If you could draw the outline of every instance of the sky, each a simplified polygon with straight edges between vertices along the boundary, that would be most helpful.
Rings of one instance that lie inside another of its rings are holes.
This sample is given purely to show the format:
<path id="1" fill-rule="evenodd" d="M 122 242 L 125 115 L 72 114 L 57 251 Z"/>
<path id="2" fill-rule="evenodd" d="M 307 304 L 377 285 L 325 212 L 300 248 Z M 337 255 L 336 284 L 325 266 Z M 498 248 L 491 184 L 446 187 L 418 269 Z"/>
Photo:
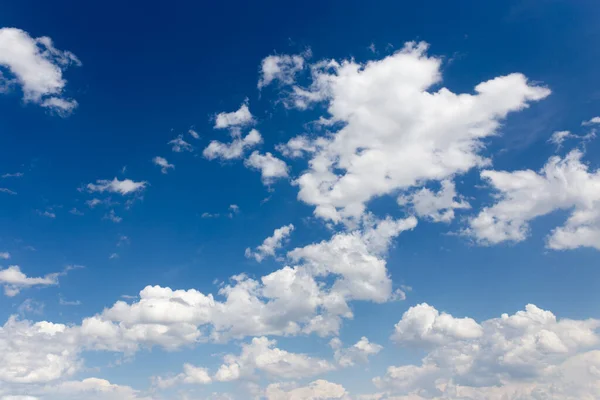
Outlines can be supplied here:
<path id="1" fill-rule="evenodd" d="M 168 400 L 325 400 L 591 400 L 600 398 L 600 144 L 599 5 L 593 0 L 504 0 L 449 2 L 360 1 L 250 2 L 81 2 L 2 1 L 0 27 L 0 400 Z"/>

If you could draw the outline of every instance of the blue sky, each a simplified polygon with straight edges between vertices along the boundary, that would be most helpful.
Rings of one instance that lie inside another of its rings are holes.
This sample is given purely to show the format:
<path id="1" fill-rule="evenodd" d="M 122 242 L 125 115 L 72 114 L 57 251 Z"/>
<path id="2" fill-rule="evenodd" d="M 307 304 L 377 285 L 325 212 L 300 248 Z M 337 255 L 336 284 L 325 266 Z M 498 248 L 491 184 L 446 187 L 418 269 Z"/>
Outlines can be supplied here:
<path id="1" fill-rule="evenodd" d="M 167 4 L 156 2 L 104 2 L 101 7 L 64 1 L 5 3 L 0 18 L 0 300 L 0 399 L 363 399 L 594 399 L 600 397 L 600 289 L 600 176 L 596 130 L 600 125 L 600 78 L 597 72 L 600 7 L 592 1 L 462 1 L 461 3 L 355 2 Z"/>

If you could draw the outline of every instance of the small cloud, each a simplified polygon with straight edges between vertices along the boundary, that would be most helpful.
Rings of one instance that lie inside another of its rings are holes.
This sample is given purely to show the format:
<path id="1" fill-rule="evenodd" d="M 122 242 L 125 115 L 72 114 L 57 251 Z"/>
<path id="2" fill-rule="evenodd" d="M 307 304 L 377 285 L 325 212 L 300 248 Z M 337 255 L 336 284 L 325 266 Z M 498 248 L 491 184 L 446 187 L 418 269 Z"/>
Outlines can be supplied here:
<path id="1" fill-rule="evenodd" d="M 111 253 L 113 254 L 110 254 L 108 258 L 109 258 L 109 260 L 117 259 L 119 258 L 119 254 L 115 253 Z"/>
<path id="2" fill-rule="evenodd" d="M 188 132 L 194 139 L 199 139 L 200 137 L 200 135 L 193 129 L 189 129 Z"/>
<path id="3" fill-rule="evenodd" d="M 102 201 L 101 200 L 97 198 L 92 198 L 94 199 L 88 200 L 86 202 L 86 206 L 87 204 L 89 208 L 93 208 L 98 205 L 102 203 Z"/>
<path id="4" fill-rule="evenodd" d="M 34 314 L 39 315 L 43 314 L 43 312 L 45 305 L 44 303 L 36 301 L 32 299 L 27 299 L 18 307 L 18 311 L 21 316 L 25 316 L 25 314 Z"/>
<path id="5" fill-rule="evenodd" d="M 194 148 L 191 144 L 187 142 L 183 139 L 183 135 L 180 134 L 174 139 L 168 142 L 168 144 L 172 146 L 172 151 L 175 152 L 192 152 Z"/>
<path id="6" fill-rule="evenodd" d="M 589 126 L 593 125 L 600 124 L 600 116 L 597 116 L 590 119 L 591 120 L 583 121 L 581 125 L 584 126 Z"/>
<path id="7" fill-rule="evenodd" d="M 153 158 L 153 163 L 158 166 L 161 167 L 161 171 L 163 174 L 167 174 L 169 169 L 174 169 L 175 167 L 174 165 L 169 163 L 165 158 L 158 156 Z"/>
<path id="8" fill-rule="evenodd" d="M 111 221 L 115 223 L 120 223 L 122 220 L 122 218 L 116 215 L 114 210 L 111 209 L 110 212 L 104 215 L 103 219 L 106 219 Z"/>
<path id="9" fill-rule="evenodd" d="M 201 218 L 206 218 L 204 219 L 213 218 L 217 218 L 221 215 L 218 213 L 212 213 L 204 212 L 201 216 Z"/>
<path id="10" fill-rule="evenodd" d="M 74 215 L 81 216 L 85 215 L 84 214 L 84 213 L 80 211 L 76 208 L 75 207 L 73 208 L 68 212 Z"/>
<path id="11" fill-rule="evenodd" d="M 81 301 L 77 300 L 73 301 L 69 301 L 65 300 L 61 295 L 59 299 L 59 304 L 65 306 L 78 306 L 82 304 Z"/>
<path id="12" fill-rule="evenodd" d="M 38 215 L 49 218 L 54 219 L 56 218 L 56 214 L 51 210 L 46 210 L 44 211 L 38 210 L 35 211 L 39 214 Z"/>
<path id="13" fill-rule="evenodd" d="M 234 204 L 231 204 L 229 207 L 229 212 L 230 210 L 229 217 L 229 218 L 233 218 L 234 215 L 236 215 L 240 213 L 240 209 L 238 205 Z"/>
<path id="14" fill-rule="evenodd" d="M 9 252 L 0 252 L 0 259 L 4 259 L 5 260 L 10 259 L 10 257 L 11 257 Z"/>
<path id="15" fill-rule="evenodd" d="M 21 177 L 25 174 L 21 172 L 16 172 L 18 173 L 6 173 L 2 175 L 2 178 L 16 178 Z"/>
<path id="16" fill-rule="evenodd" d="M 117 247 L 121 247 L 130 244 L 130 240 L 128 236 L 122 235 L 120 235 L 117 242 Z"/>
<path id="17" fill-rule="evenodd" d="M 15 195 L 18 193 L 16 192 L 15 192 L 7 188 L 0 188 L 0 193 L 5 193 L 11 195 Z"/>

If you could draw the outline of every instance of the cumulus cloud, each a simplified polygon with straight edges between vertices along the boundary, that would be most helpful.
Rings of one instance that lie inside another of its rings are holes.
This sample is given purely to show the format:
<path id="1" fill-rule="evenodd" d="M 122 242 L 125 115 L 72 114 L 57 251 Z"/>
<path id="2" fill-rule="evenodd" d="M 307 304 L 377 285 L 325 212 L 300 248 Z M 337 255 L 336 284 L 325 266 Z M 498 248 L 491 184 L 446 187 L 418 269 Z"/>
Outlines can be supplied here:
<path id="1" fill-rule="evenodd" d="M 55 48 L 52 40 L 48 37 L 33 38 L 25 31 L 15 28 L 1 28 L 0 33 L 0 64 L 8 69 L 15 79 L 7 81 L 4 76 L 0 75 L 3 84 L 9 84 L 16 83 L 22 88 L 24 101 L 34 103 L 63 115 L 70 114 L 77 106 L 77 102 L 72 99 L 67 99 L 62 95 L 67 82 L 63 77 L 63 71 L 70 65 L 81 65 L 80 61 L 73 53 Z"/>
<path id="2" fill-rule="evenodd" d="M 262 60 L 260 70 L 260 78 L 258 84 L 258 88 L 261 89 L 275 81 L 279 81 L 280 83 L 289 85 L 294 83 L 295 81 L 296 74 L 304 68 L 305 64 L 305 58 L 310 57 L 310 51 L 304 52 L 306 53 L 295 55 L 272 55 L 268 56 Z"/>
<path id="3" fill-rule="evenodd" d="M 202 385 L 211 383 L 212 379 L 207 369 L 205 368 L 197 367 L 191 364 L 184 364 L 182 373 L 172 377 L 157 377 L 153 379 L 153 384 L 157 387 L 163 389 L 180 384 L 200 384 Z"/>
<path id="4" fill-rule="evenodd" d="M 136 182 L 129 179 L 120 180 L 116 177 L 112 180 L 97 180 L 96 183 L 89 183 L 86 187 L 89 192 L 105 192 L 118 193 L 122 195 L 129 195 L 141 191 L 149 184 L 145 181 Z M 91 208 L 101 202 L 92 200 L 89 204 Z"/>
<path id="5" fill-rule="evenodd" d="M 225 363 L 220 367 L 215 375 L 216 381 L 229 381 L 253 375 L 256 370 L 265 373 L 269 376 L 288 379 L 297 379 L 317 375 L 331 370 L 334 368 L 328 361 L 310 357 L 304 354 L 289 352 L 275 347 L 277 341 L 268 339 L 265 337 L 253 338 L 250 343 L 242 345 L 242 352 L 238 355 L 227 354 L 224 358 Z"/>
<path id="6" fill-rule="evenodd" d="M 364 363 L 368 362 L 368 357 L 379 353 L 383 348 L 383 346 L 369 341 L 367 337 L 362 337 L 357 343 L 347 348 L 342 348 L 342 343 L 339 338 L 335 338 L 330 341 L 330 346 L 335 350 L 334 357 L 337 363 L 341 367 L 348 367 L 353 366 L 357 363 Z"/>
<path id="7" fill-rule="evenodd" d="M 288 224 L 290 225 L 283 226 L 274 230 L 273 235 L 265 239 L 262 244 L 257 247 L 255 251 L 253 251 L 249 248 L 246 249 L 245 256 L 249 258 L 254 258 L 257 262 L 261 262 L 265 258 L 269 256 L 275 257 L 275 251 L 282 247 L 286 239 L 290 236 L 294 229 L 294 224 Z"/>
<path id="8" fill-rule="evenodd" d="M 282 384 L 278 383 L 269 385 L 265 391 L 265 396 L 267 400 L 319 400 L 342 399 L 347 399 L 347 393 L 343 386 L 325 380 L 319 379 L 309 384 L 308 386 L 300 387 L 288 384 Z"/>
<path id="9" fill-rule="evenodd" d="M 155 156 L 152 160 L 154 164 L 160 167 L 161 167 L 161 171 L 163 174 L 167 174 L 169 169 L 174 169 L 175 167 L 174 165 L 169 163 L 165 158 L 159 156 Z"/>
<path id="10" fill-rule="evenodd" d="M 456 193 L 455 184 L 449 180 L 444 180 L 440 182 L 440 191 L 434 192 L 427 188 L 423 188 L 411 194 L 398 196 L 398 205 L 411 205 L 414 212 L 417 216 L 424 217 L 436 222 L 449 222 L 453 220 L 455 216 L 454 210 L 461 209 L 470 209 L 469 203 Z"/>
<path id="11" fill-rule="evenodd" d="M 600 117 L 596 116 L 598 117 L 594 117 L 589 120 L 582 122 L 582 126 L 589 126 L 593 125 L 600 124 Z"/>
<path id="12" fill-rule="evenodd" d="M 530 170 L 521 170 L 512 172 L 488 170 L 483 171 L 481 175 L 497 193 L 497 202 L 493 205 L 485 208 L 475 217 L 471 219 L 466 233 L 474 237 L 482 244 L 494 244 L 506 241 L 519 242 L 525 240 L 529 232 L 529 221 L 557 210 L 568 210 L 570 214 L 565 224 L 554 229 L 547 238 L 547 247 L 558 250 L 572 249 L 579 247 L 592 247 L 600 250 L 600 170 L 590 171 L 588 166 L 581 161 L 583 154 L 580 150 L 573 150 L 563 158 L 557 156 L 551 157 L 543 168 L 538 172 Z"/>
<path id="13" fill-rule="evenodd" d="M 277 158 L 268 151 L 264 156 L 257 151 L 254 151 L 249 158 L 245 160 L 245 164 L 247 167 L 261 171 L 261 177 L 263 184 L 268 185 L 273 183 L 276 179 L 288 177 L 288 167 L 285 162 Z"/>
<path id="14" fill-rule="evenodd" d="M 22 290 L 34 286 L 48 286 L 57 285 L 60 273 L 56 273 L 48 274 L 43 277 L 29 277 L 21 271 L 20 267 L 16 265 L 12 265 L 5 269 L 0 269 L 0 284 L 3 285 L 5 295 L 11 297 L 16 296 Z"/>
<path id="15" fill-rule="evenodd" d="M 240 127 L 252 124 L 255 121 L 249 109 L 248 105 L 244 102 L 237 111 L 226 113 L 227 112 L 222 112 L 216 115 L 214 129 L 224 129 L 229 128 Z"/>
<path id="16" fill-rule="evenodd" d="M 325 120 L 332 124 L 340 122 L 342 127 L 317 143 L 307 171 L 298 178 L 299 199 L 315 207 L 315 215 L 338 222 L 348 218 L 357 219 L 365 212 L 365 204 L 372 198 L 419 186 L 429 181 L 442 181 L 489 162 L 481 153 L 484 139 L 496 134 L 501 122 L 507 114 L 527 107 L 530 103 L 544 98 L 550 94 L 550 89 L 529 84 L 526 77 L 518 73 L 497 77 L 475 86 L 474 93 L 455 94 L 445 87 L 432 92 L 432 87 L 441 82 L 441 59 L 427 55 L 427 44 L 410 42 L 401 50 L 382 59 L 361 64 L 351 60 L 341 61 L 328 60 L 311 65 L 312 84 L 307 88 L 295 86 L 287 101 L 295 107 L 305 108 L 316 102 L 325 101 L 329 115 Z"/>
<path id="17" fill-rule="evenodd" d="M 530 304 L 522 311 L 477 323 L 469 318 L 457 319 L 448 314 L 440 313 L 433 307 L 423 304 L 410 309 L 396 326 L 395 341 L 413 347 L 423 347 L 429 351 L 420 365 L 389 366 L 385 375 L 374 379 L 375 385 L 388 393 L 381 399 L 462 399 L 466 400 L 550 398 L 554 399 L 595 398 L 599 392 L 597 368 L 600 363 L 600 352 L 590 349 L 598 345 L 600 320 L 558 320 L 555 315 Z"/>
<path id="18" fill-rule="evenodd" d="M 284 156 L 292 158 L 298 158 L 303 156 L 307 154 L 315 153 L 318 147 L 322 147 L 325 143 L 324 139 L 315 139 L 313 140 L 304 135 L 300 135 L 292 138 L 286 143 L 278 144 L 276 147 L 277 151 L 281 152 Z"/>
<path id="19" fill-rule="evenodd" d="M 214 140 L 210 142 L 203 152 L 203 156 L 209 160 L 213 160 L 219 158 L 225 160 L 238 159 L 243 157 L 245 151 L 254 147 L 262 142 L 262 137 L 256 129 L 252 129 L 245 137 L 242 137 L 239 131 L 233 131 L 232 136 L 233 140 L 227 144 Z"/>

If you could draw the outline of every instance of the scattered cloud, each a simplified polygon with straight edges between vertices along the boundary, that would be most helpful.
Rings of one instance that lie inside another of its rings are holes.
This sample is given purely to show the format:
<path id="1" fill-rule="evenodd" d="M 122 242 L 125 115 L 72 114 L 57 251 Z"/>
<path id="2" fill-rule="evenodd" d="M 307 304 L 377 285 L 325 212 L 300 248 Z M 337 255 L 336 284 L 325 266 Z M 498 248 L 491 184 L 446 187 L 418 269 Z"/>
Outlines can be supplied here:
<path id="1" fill-rule="evenodd" d="M 294 224 L 288 224 L 290 225 L 283 226 L 274 230 L 273 235 L 265 239 L 262 244 L 253 251 L 248 247 L 245 251 L 245 256 L 249 258 L 254 258 L 257 262 L 261 262 L 265 258 L 269 256 L 275 257 L 275 251 L 282 247 L 285 241 L 291 234 L 294 229 Z"/>
<path id="2" fill-rule="evenodd" d="M 398 204 L 402 206 L 410 205 L 412 210 L 417 216 L 427 218 L 435 222 L 449 222 L 453 220 L 455 216 L 455 210 L 460 209 L 470 209 L 471 207 L 467 201 L 456 193 L 455 184 L 449 180 L 444 180 L 440 182 L 440 191 L 434 192 L 427 188 L 423 188 L 409 195 L 402 195 L 398 197 Z"/>
<path id="3" fill-rule="evenodd" d="M 268 185 L 272 184 L 276 179 L 288 177 L 288 167 L 285 162 L 275 157 L 268 151 L 264 156 L 257 151 L 254 151 L 244 162 L 247 167 L 261 171 L 261 177 L 263 184 Z"/>
<path id="4" fill-rule="evenodd" d="M 282 84 L 290 85 L 294 83 L 297 73 L 301 71 L 305 66 L 305 59 L 310 58 L 311 54 L 310 49 L 305 52 L 306 53 L 294 55 L 270 55 L 262 60 L 260 70 L 260 77 L 257 87 L 258 85 L 259 90 L 275 81 L 278 81 Z"/>
<path id="5" fill-rule="evenodd" d="M 378 354 L 383 348 L 381 345 L 370 342 L 364 335 L 357 343 L 347 348 L 342 348 L 342 343 L 339 338 L 333 338 L 330 342 L 330 346 L 335 350 L 334 357 L 337 364 L 341 367 L 350 367 L 360 363 L 364 364 L 368 362 L 368 357 Z"/>
<path id="6" fill-rule="evenodd" d="M 68 212 L 74 215 L 81 216 L 82 216 L 85 214 L 79 210 L 78 209 L 74 207 L 75 208 L 73 208 Z"/>
<path id="7" fill-rule="evenodd" d="M 158 166 L 161 167 L 161 171 L 163 174 L 167 174 L 169 169 L 174 169 L 175 167 L 174 165 L 169 163 L 165 158 L 158 156 L 153 158 L 153 163 Z"/>
<path id="8" fill-rule="evenodd" d="M 108 180 L 97 180 L 95 184 L 91 183 L 87 184 L 87 190 L 90 192 L 105 192 L 118 193 L 122 195 L 127 195 L 136 193 L 142 191 L 148 184 L 146 181 L 136 182 L 129 179 L 120 180 L 115 177 L 112 181 Z M 94 206 L 99 203 L 94 201 L 98 199 L 92 199 L 91 202 L 95 202 Z M 89 206 L 92 203 L 88 203 Z"/>
<path id="9" fill-rule="evenodd" d="M 55 48 L 52 40 L 48 37 L 33 38 L 25 31 L 15 28 L 1 28 L 0 33 L 0 64 L 8 69 L 15 78 L 14 82 L 22 88 L 23 94 L 23 100 L 27 103 L 34 103 L 62 115 L 66 115 L 72 112 L 77 106 L 77 102 L 72 99 L 67 99 L 62 95 L 67 82 L 63 77 L 63 71 L 70 65 L 80 66 L 81 62 L 73 53 Z M 6 83 L 6 78 L 2 76 L 4 83 Z"/>
<path id="10" fill-rule="evenodd" d="M 0 193 L 5 193 L 11 195 L 17 195 L 17 192 L 15 192 L 7 188 L 0 188 Z"/>
<path id="11" fill-rule="evenodd" d="M 9 252 L 0 252 L 0 259 L 6 260 L 10 258 L 11 256 Z"/>
<path id="12" fill-rule="evenodd" d="M 200 135 L 195 130 L 190 128 L 188 131 L 189 134 L 195 139 L 199 139 L 200 137 Z"/>
<path id="13" fill-rule="evenodd" d="M 600 117 L 596 116 L 598 117 L 594 117 L 589 120 L 582 122 L 582 126 L 589 126 L 593 125 L 600 124 Z"/>
<path id="14" fill-rule="evenodd" d="M 242 137 L 239 131 L 233 131 L 232 136 L 233 140 L 227 144 L 214 140 L 210 142 L 208 146 L 204 149 L 203 154 L 204 157 L 210 160 L 219 159 L 227 160 L 238 159 L 244 156 L 245 151 L 254 147 L 262 142 L 262 137 L 256 129 L 252 129 L 245 137 Z"/>
<path id="15" fill-rule="evenodd" d="M 183 134 L 180 134 L 175 138 L 168 142 L 168 144 L 172 146 L 171 147 L 173 152 L 191 152 L 195 149 L 194 148 L 190 143 L 186 142 L 183 138 Z"/>
<path id="16" fill-rule="evenodd" d="M 18 178 L 24 176 L 24 173 L 20 172 L 16 172 L 18 173 L 6 173 L 2 175 L 2 178 Z"/>
<path id="17" fill-rule="evenodd" d="M 115 223 L 119 223 L 122 221 L 122 217 L 117 216 L 114 210 L 111 209 L 108 213 L 104 215 L 103 219 L 106 219 L 111 221 Z"/>
<path id="18" fill-rule="evenodd" d="M 29 277 L 23 273 L 18 265 L 12 265 L 5 269 L 0 269 L 0 285 L 3 286 L 5 295 L 9 297 L 17 296 L 21 290 L 35 286 L 50 286 L 58 284 L 58 278 L 62 273 L 54 273 L 48 274 L 42 277 Z"/>
<path id="19" fill-rule="evenodd" d="M 250 111 L 247 103 L 243 103 L 237 111 L 226 113 L 227 112 L 222 112 L 216 115 L 214 129 L 223 129 L 246 126 L 254 123 L 254 119 Z"/>
<path id="20" fill-rule="evenodd" d="M 582 162 L 583 153 L 578 150 L 572 150 L 563 158 L 556 156 L 551 157 L 540 171 L 522 170 L 512 172 L 488 170 L 482 171 L 481 176 L 497 192 L 495 205 L 483 208 L 477 216 L 470 219 L 468 228 L 465 233 L 475 238 L 479 243 L 490 245 L 506 241 L 519 242 L 525 240 L 529 233 L 529 221 L 557 210 L 567 210 L 570 214 L 565 224 L 554 229 L 547 238 L 547 247 L 556 250 L 573 249 L 579 247 L 592 247 L 600 250 L 600 170 L 590 171 L 587 165 Z"/>

